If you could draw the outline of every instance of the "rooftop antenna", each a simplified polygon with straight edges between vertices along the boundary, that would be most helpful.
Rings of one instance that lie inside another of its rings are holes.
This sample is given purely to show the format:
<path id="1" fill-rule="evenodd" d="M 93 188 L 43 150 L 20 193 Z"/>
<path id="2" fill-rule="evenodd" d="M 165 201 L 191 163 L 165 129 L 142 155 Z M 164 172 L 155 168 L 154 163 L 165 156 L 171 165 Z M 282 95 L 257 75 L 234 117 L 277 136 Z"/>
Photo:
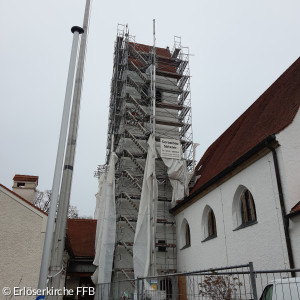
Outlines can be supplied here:
<path id="1" fill-rule="evenodd" d="M 151 276 L 156 276 L 157 271 L 156 268 L 156 224 L 157 206 L 156 199 L 154 191 L 155 190 L 156 176 L 155 164 L 154 162 L 152 178 L 153 182 L 153 191 L 151 207 L 150 213 L 151 231 L 151 239 L 150 268 Z M 152 60 L 151 88 L 152 104 L 152 133 L 155 144 L 156 124 L 156 47 L 155 24 L 155 19 L 153 19 L 153 37 Z"/>
<path id="2" fill-rule="evenodd" d="M 153 92 L 151 93 L 152 99 L 152 107 L 153 111 L 152 124 L 153 125 L 152 130 L 153 135 L 155 136 L 156 118 L 156 46 L 155 27 L 155 19 L 153 19 L 153 39 L 152 58 L 152 78 L 151 76 L 152 82 L 151 91 Z"/>

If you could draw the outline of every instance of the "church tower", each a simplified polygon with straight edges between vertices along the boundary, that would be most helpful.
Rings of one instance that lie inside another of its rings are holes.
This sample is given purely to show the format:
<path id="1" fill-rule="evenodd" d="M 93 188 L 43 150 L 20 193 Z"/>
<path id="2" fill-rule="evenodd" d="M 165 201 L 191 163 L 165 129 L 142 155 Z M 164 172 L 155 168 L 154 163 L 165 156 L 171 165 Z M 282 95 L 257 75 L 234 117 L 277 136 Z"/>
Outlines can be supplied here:
<path id="1" fill-rule="evenodd" d="M 136 42 L 134 37 L 129 35 L 127 27 L 119 25 L 114 49 L 113 72 L 109 107 L 106 164 L 99 166 L 96 173 L 99 178 L 102 173 L 106 173 L 112 152 L 117 155 L 117 162 L 115 166 L 115 196 L 116 218 L 116 233 L 112 275 L 113 281 L 130 280 L 119 290 L 126 290 L 130 292 L 134 290 L 134 276 L 136 263 L 133 257 L 141 249 L 133 245 L 138 238 L 136 230 L 144 230 L 142 224 L 139 220 L 145 176 L 149 167 L 147 161 L 149 154 L 149 143 L 150 137 L 154 140 L 155 156 L 151 167 L 156 171 L 152 178 L 157 186 L 156 204 L 149 211 L 149 223 L 155 220 L 154 231 L 150 231 L 152 247 L 150 261 L 149 274 L 166 274 L 176 272 L 176 229 L 174 219 L 169 210 L 175 201 L 184 198 L 185 180 L 193 170 L 193 147 L 191 121 L 190 75 L 189 66 L 189 49 L 181 46 L 181 39 L 175 36 L 173 49 L 150 46 Z M 151 191 L 149 195 L 150 202 L 155 192 Z M 148 240 L 147 229 L 142 235 Z"/>

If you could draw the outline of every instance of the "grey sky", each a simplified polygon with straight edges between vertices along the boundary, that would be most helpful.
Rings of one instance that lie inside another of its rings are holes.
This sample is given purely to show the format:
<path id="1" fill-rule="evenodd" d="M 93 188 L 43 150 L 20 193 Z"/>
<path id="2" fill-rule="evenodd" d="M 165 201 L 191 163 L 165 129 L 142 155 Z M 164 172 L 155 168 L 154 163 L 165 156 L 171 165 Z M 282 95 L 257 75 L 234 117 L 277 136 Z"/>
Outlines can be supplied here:
<path id="1" fill-rule="evenodd" d="M 188 46 L 193 55 L 190 59 L 194 141 L 200 143 L 197 159 L 216 138 L 250 105 L 265 91 L 274 80 L 297 59 L 300 53 L 300 2 L 289 0 L 281 1 L 247 0 L 147 1 L 130 0 L 126 1 L 93 1 L 92 6 L 79 129 L 71 202 L 78 207 L 81 215 L 93 215 L 98 181 L 92 175 L 98 164 L 103 164 L 105 157 L 108 105 L 112 70 L 113 50 L 118 24 L 128 24 L 130 32 L 141 43 L 152 44 L 152 18 L 156 19 L 157 46 L 172 48 L 174 35 L 181 36 L 183 46 Z M 70 28 L 74 25 L 82 25 L 85 0 L 79 0 L 25 0 L 0 0 L 0 23 L 2 31 L 0 45 L 0 128 L 1 132 L 0 163 L 0 182 L 11 189 L 14 173 L 39 175 L 39 190 L 51 189 L 53 176 L 72 39 Z"/>

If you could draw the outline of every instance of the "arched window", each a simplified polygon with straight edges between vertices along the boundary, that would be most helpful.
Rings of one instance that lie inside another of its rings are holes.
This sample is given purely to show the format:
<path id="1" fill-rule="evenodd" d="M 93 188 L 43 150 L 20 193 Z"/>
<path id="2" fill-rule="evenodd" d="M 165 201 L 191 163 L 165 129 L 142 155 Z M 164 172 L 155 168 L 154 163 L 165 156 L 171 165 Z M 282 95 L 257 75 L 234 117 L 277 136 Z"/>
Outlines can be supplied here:
<path id="1" fill-rule="evenodd" d="M 255 202 L 252 194 L 248 188 L 242 185 L 240 185 L 237 189 L 234 195 L 232 209 L 233 230 L 238 230 L 245 227 L 256 224 L 257 222 L 257 217 L 256 213 Z"/>
<path id="2" fill-rule="evenodd" d="M 190 246 L 191 244 L 190 229 L 189 225 L 187 222 L 185 225 L 185 246 Z"/>
<path id="3" fill-rule="evenodd" d="M 256 221 L 256 214 L 255 205 L 252 194 L 250 192 L 248 189 L 245 189 L 241 195 L 240 202 L 241 200 L 240 208 L 241 206 L 241 214 L 242 224 L 245 224 L 250 223 Z"/>
<path id="4" fill-rule="evenodd" d="M 208 213 L 208 225 L 207 223 L 208 229 L 208 237 L 213 237 L 217 235 L 216 221 L 215 216 L 213 210 L 210 210 Z"/>
<path id="5" fill-rule="evenodd" d="M 208 205 L 206 205 L 203 211 L 202 218 L 202 242 L 204 242 L 206 241 L 214 238 L 217 237 L 217 231 L 216 220 L 214 212 L 212 208 Z"/>
<path id="6" fill-rule="evenodd" d="M 185 218 L 184 218 L 181 224 L 180 229 L 180 237 L 179 242 L 180 248 L 181 250 L 191 246 L 191 237 L 190 228 L 189 224 Z"/>

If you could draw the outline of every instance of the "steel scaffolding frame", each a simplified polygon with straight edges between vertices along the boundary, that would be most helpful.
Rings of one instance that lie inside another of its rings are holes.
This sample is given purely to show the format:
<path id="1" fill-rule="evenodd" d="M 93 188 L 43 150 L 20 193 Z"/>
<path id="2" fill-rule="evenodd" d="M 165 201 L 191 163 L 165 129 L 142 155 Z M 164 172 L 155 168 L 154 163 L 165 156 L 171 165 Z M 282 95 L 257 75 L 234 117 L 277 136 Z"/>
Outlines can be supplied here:
<path id="1" fill-rule="evenodd" d="M 117 229 L 113 271 L 113 280 L 134 279 L 133 272 L 132 249 L 137 218 L 147 152 L 147 141 L 151 131 L 152 122 L 151 95 L 151 81 L 149 69 L 152 63 L 151 47 L 136 42 L 135 37 L 130 35 L 127 25 L 118 25 L 117 34 L 114 50 L 113 70 L 109 108 L 106 155 L 106 164 L 98 167 L 95 176 L 99 177 L 101 173 L 106 172 L 112 148 L 118 156 L 118 160 L 116 168 L 116 195 Z M 190 88 L 189 49 L 181 46 L 181 39 L 175 36 L 173 50 L 158 48 L 156 55 L 156 74 L 157 78 L 156 93 L 156 143 L 158 147 L 160 138 L 180 139 L 182 146 L 183 158 L 187 161 L 188 171 L 194 170 L 193 156 L 192 123 Z M 162 160 L 158 157 L 155 167 L 159 193 L 158 202 L 156 240 L 157 266 L 158 274 L 164 274 L 176 272 L 176 231 L 174 219 L 169 212 L 172 195 L 172 188 L 167 175 L 167 169 Z M 133 288 L 128 286 L 123 289 Z"/>

